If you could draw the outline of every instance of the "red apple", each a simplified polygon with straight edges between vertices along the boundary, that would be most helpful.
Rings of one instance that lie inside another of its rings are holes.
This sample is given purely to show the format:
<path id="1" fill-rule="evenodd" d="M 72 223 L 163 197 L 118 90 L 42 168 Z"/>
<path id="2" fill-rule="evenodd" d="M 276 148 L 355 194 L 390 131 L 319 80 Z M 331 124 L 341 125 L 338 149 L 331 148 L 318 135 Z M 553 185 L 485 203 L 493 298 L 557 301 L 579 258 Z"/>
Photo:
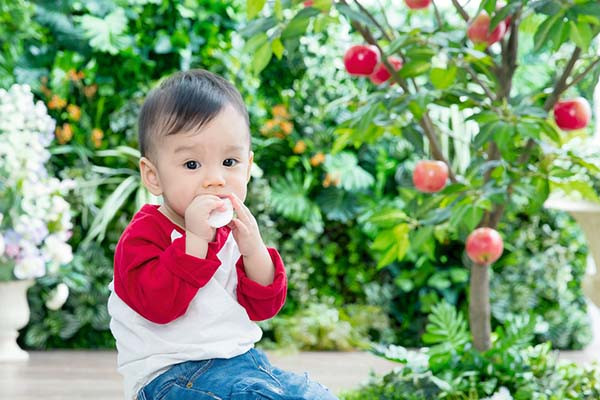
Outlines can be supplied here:
<path id="1" fill-rule="evenodd" d="M 352 75 L 363 76 L 367 76 L 371 74 L 380 60 L 380 53 L 376 46 L 369 45 L 356 45 L 349 48 L 344 55 L 344 64 L 348 73 Z"/>
<path id="2" fill-rule="evenodd" d="M 312 7 L 314 4 L 314 0 L 308 0 L 303 2 L 304 7 Z"/>
<path id="3" fill-rule="evenodd" d="M 470 233 L 466 241 L 466 251 L 469 258 L 475 263 L 479 265 L 488 265 L 496 261 L 501 255 L 503 251 L 503 241 L 501 236 L 496 230 L 486 227 L 479 228 Z"/>
<path id="4" fill-rule="evenodd" d="M 586 99 L 580 97 L 569 100 L 561 101 L 556 104 L 554 108 L 554 118 L 557 125 L 563 130 L 574 130 L 584 128 L 589 122 L 591 115 L 591 109 L 589 104 Z"/>
<path id="5" fill-rule="evenodd" d="M 434 160 L 420 160 L 416 165 L 413 174 L 413 184 L 419 191 L 427 193 L 432 193 L 440 191 L 445 187 L 448 176 L 448 167 L 445 162 Z"/>
<path id="6" fill-rule="evenodd" d="M 482 12 L 470 24 L 467 31 L 467 35 L 472 42 L 477 43 L 486 43 L 491 45 L 501 40 L 506 32 L 506 25 L 504 21 L 501 21 L 492 32 L 489 32 L 491 18 L 486 12 Z"/>
<path id="7" fill-rule="evenodd" d="M 370 80 L 375 84 L 379 85 L 386 81 L 391 77 L 391 73 L 385 66 L 381 61 L 375 68 L 372 74 L 369 75 Z M 388 62 L 393 66 L 396 71 L 400 69 L 403 65 L 403 62 L 400 58 L 393 56 L 388 57 Z"/>
<path id="8" fill-rule="evenodd" d="M 405 0 L 406 5 L 411 9 L 422 9 L 426 8 L 430 5 L 431 1 L 432 0 Z"/>

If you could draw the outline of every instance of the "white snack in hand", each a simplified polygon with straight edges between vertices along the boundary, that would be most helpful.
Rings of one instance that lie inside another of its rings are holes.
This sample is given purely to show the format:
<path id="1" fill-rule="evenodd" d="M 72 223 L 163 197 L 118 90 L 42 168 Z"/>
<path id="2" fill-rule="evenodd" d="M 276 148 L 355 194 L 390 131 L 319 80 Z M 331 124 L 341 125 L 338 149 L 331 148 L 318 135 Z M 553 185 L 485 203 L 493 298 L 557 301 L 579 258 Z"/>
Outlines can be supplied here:
<path id="1" fill-rule="evenodd" d="M 230 198 L 225 198 L 221 200 L 225 201 L 224 202 L 225 210 L 221 211 L 219 210 L 215 210 L 209 215 L 208 219 L 208 223 L 211 227 L 215 228 L 219 228 L 228 224 L 232 220 L 233 216 L 233 207 Z"/>

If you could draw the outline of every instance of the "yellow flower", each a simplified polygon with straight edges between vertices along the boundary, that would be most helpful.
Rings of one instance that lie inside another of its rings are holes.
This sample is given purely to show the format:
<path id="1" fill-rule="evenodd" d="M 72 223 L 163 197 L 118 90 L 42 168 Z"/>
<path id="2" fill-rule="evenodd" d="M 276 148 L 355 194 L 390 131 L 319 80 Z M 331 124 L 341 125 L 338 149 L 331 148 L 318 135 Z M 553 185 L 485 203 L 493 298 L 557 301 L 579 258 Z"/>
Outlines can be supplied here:
<path id="1" fill-rule="evenodd" d="M 325 155 L 321 152 L 320 152 L 311 157 L 310 162 L 313 167 L 316 167 L 321 164 L 325 161 Z"/>
<path id="2" fill-rule="evenodd" d="M 92 130 L 91 137 L 95 147 L 97 148 L 101 146 L 102 142 L 102 139 L 104 136 L 102 129 L 96 128 Z"/>
<path id="3" fill-rule="evenodd" d="M 295 145 L 293 149 L 293 152 L 296 154 L 301 154 L 305 151 L 307 146 L 303 140 L 299 140 Z"/>
<path id="4" fill-rule="evenodd" d="M 61 109 L 65 107 L 67 103 L 66 100 L 65 100 L 61 98 L 57 95 L 53 95 L 51 99 L 48 104 L 48 108 L 51 109 Z"/>
<path id="5" fill-rule="evenodd" d="M 67 106 L 67 110 L 71 118 L 75 121 L 79 121 L 79 120 L 81 116 L 81 109 L 77 105 L 71 104 Z"/>
<path id="6" fill-rule="evenodd" d="M 279 118 L 288 119 L 289 115 L 284 105 L 280 104 L 273 107 L 272 111 L 272 115 Z"/>

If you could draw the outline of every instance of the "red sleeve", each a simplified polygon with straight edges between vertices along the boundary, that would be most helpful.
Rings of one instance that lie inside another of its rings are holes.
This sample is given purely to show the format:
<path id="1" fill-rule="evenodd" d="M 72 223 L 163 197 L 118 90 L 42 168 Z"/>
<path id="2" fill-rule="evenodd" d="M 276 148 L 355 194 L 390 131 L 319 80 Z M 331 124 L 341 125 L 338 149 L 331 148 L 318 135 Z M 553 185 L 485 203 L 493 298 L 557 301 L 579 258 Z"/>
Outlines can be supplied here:
<path id="1" fill-rule="evenodd" d="M 258 321 L 271 318 L 276 315 L 283 306 L 286 299 L 287 285 L 287 281 L 285 269 L 283 262 L 277 250 L 272 248 L 268 248 L 269 253 L 273 262 L 275 269 L 273 282 L 266 286 L 260 284 L 252 280 L 246 275 L 242 257 L 237 261 L 236 266 L 238 277 L 237 295 L 238 301 L 246 310 L 251 320 Z"/>
<path id="2" fill-rule="evenodd" d="M 212 277 L 221 264 L 216 255 L 217 242 L 209 243 L 208 251 L 205 259 L 200 259 L 185 253 L 185 236 L 172 241 L 162 238 L 156 232 L 161 228 L 146 224 L 137 224 L 129 227 L 119 242 L 115 251 L 114 289 L 117 295 L 130 307 L 143 317 L 155 323 L 162 324 L 169 323 L 184 314 L 199 288 L 203 287 Z"/>

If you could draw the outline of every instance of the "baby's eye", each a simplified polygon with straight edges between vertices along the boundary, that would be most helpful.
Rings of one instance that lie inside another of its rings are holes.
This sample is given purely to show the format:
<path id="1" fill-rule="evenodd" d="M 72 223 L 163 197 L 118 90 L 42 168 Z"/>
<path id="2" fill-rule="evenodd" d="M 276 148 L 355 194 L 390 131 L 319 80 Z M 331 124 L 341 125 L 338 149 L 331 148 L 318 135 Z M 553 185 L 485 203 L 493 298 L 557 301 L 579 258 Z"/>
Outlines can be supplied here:
<path id="1" fill-rule="evenodd" d="M 188 161 L 184 164 L 185 166 L 185 168 L 192 170 L 199 168 L 199 163 L 195 161 Z"/>
<path id="2" fill-rule="evenodd" d="M 223 165 L 229 167 L 234 166 L 238 161 L 234 159 L 230 158 L 229 159 L 225 159 L 223 162 Z"/>

